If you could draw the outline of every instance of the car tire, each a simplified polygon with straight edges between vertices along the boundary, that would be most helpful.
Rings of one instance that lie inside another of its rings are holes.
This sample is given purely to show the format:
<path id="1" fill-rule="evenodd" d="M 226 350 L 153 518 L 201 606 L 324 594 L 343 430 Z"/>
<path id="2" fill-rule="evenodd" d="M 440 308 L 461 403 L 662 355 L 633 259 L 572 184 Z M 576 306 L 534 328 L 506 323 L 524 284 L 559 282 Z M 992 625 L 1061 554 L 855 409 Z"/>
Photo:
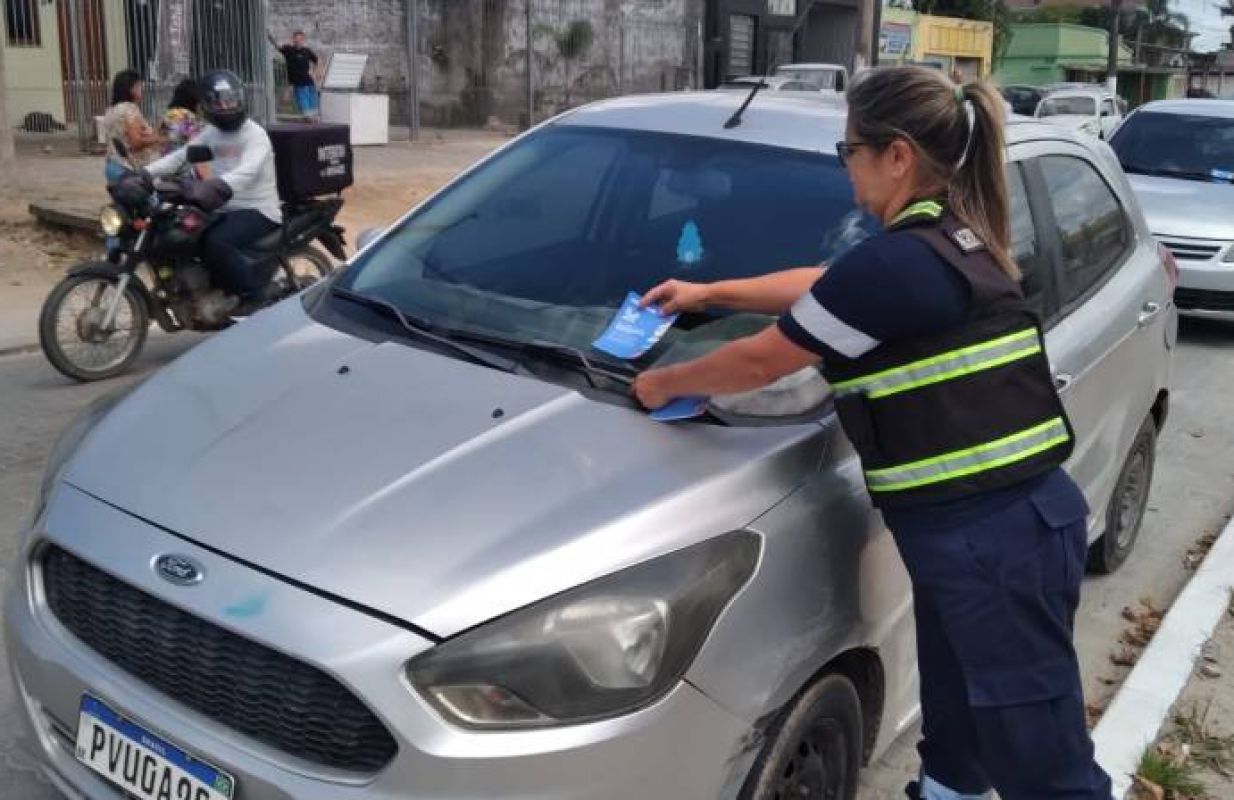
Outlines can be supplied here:
<path id="1" fill-rule="evenodd" d="M 797 697 L 771 730 L 741 794 L 742 800 L 851 800 L 855 799 L 863 751 L 863 719 L 860 698 L 852 682 L 840 674 L 828 674 L 819 679 Z"/>
<path id="2" fill-rule="evenodd" d="M 1150 414 L 1141 425 L 1119 475 L 1107 509 L 1105 533 L 1089 547 L 1088 566 L 1090 571 L 1100 574 L 1111 574 L 1125 562 L 1135 545 L 1146 509 L 1154 471 L 1157 431 L 1155 420 Z"/>

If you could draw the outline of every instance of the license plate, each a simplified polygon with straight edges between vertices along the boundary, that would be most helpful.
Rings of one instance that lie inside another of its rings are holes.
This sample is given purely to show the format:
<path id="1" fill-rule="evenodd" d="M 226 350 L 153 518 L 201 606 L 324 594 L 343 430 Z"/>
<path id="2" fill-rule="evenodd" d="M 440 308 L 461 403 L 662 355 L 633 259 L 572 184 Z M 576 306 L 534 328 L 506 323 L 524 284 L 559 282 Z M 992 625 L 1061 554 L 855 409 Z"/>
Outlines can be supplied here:
<path id="1" fill-rule="evenodd" d="M 75 754 L 79 761 L 140 800 L 231 800 L 235 786 L 231 776 L 190 755 L 183 750 L 126 719 L 92 696 L 84 695 L 81 704 Z"/>

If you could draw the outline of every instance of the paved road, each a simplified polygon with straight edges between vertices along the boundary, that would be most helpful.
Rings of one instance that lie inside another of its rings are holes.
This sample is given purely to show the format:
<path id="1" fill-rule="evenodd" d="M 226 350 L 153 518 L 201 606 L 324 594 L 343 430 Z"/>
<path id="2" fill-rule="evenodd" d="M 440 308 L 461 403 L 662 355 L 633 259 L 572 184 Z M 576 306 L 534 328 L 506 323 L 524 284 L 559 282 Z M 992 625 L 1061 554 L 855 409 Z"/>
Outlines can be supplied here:
<path id="1" fill-rule="evenodd" d="M 1203 533 L 1216 529 L 1234 507 L 1234 463 L 1226 455 L 1234 450 L 1234 430 L 1225 417 L 1234 393 L 1234 326 L 1186 325 L 1177 357 L 1172 416 L 1160 443 L 1152 506 L 1135 555 L 1117 575 L 1087 581 L 1077 636 L 1090 696 L 1106 696 L 1112 690 L 1099 679 L 1121 677 L 1107 659 L 1123 628 L 1121 608 L 1146 596 L 1163 605 L 1173 598 L 1187 577 L 1181 562 L 1188 547 Z M 141 375 L 92 386 L 74 386 L 57 376 L 36 353 L 0 358 L 0 566 L 6 573 L 14 552 L 17 533 L 28 512 L 45 455 L 59 429 L 89 400 Z M 28 758 L 14 747 L 16 717 L 8 675 L 0 675 L 0 799 L 55 800 L 56 795 L 36 774 Z M 905 736 L 880 763 L 866 771 L 861 800 L 900 800 L 903 782 L 916 770 L 912 734 Z M 139 366 L 146 371 L 165 363 L 192 345 L 191 337 L 154 337 Z M 0 575 L 0 590 L 7 577 Z"/>

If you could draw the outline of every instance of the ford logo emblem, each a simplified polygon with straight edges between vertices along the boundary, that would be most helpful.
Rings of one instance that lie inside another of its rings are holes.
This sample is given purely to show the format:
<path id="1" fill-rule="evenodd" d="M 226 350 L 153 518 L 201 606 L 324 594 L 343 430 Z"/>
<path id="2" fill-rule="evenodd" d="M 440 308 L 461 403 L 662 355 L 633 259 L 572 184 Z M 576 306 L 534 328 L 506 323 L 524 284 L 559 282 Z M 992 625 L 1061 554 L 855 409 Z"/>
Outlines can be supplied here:
<path id="1" fill-rule="evenodd" d="M 159 576 L 174 584 L 185 586 L 193 585 L 201 582 L 204 578 L 204 569 L 194 560 L 186 556 L 174 554 L 165 554 L 157 557 L 154 562 L 154 567 Z"/>

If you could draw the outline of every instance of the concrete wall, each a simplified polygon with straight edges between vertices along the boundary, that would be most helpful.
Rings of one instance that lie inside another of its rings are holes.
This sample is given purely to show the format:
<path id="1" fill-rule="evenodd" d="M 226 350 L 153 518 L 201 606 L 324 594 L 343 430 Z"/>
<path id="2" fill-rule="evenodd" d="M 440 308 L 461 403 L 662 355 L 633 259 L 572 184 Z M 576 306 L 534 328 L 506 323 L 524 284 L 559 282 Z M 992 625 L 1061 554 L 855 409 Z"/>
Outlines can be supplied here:
<path id="1" fill-rule="evenodd" d="M 13 125 L 19 125 L 27 113 L 34 112 L 48 113 L 61 123 L 65 120 L 56 11 L 56 5 L 38 3 L 41 38 L 41 47 L 8 47 L 3 24 L 0 20 L 0 49 L 5 59 L 5 79 L 7 86 L 8 116 Z"/>
<path id="2" fill-rule="evenodd" d="M 697 85 L 695 70 L 702 6 L 700 0 L 532 0 L 531 47 L 537 120 L 588 101 L 629 92 L 668 90 Z M 528 30 L 524 0 L 427 0 L 421 28 L 423 38 L 420 64 L 421 114 L 426 124 L 463 125 L 484 124 L 494 118 L 510 123 L 520 122 L 526 115 L 526 73 Z M 592 42 L 582 52 L 571 54 L 562 51 L 561 41 L 572 26 L 590 26 Z"/>

